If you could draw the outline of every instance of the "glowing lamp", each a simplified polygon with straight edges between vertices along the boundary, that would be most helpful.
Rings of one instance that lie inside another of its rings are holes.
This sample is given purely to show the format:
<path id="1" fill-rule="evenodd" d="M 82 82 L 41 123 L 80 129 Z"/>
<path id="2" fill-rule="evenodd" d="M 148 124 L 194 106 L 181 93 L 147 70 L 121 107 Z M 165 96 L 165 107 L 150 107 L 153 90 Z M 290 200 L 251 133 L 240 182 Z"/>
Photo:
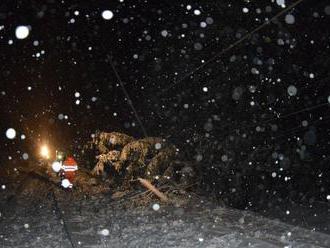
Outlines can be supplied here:
<path id="1" fill-rule="evenodd" d="M 43 158 L 48 159 L 49 159 L 50 155 L 50 153 L 48 147 L 45 145 L 41 147 L 40 154 Z"/>
<path id="2" fill-rule="evenodd" d="M 64 153 L 60 151 L 56 151 L 56 160 L 58 161 L 62 161 L 64 158 Z"/>

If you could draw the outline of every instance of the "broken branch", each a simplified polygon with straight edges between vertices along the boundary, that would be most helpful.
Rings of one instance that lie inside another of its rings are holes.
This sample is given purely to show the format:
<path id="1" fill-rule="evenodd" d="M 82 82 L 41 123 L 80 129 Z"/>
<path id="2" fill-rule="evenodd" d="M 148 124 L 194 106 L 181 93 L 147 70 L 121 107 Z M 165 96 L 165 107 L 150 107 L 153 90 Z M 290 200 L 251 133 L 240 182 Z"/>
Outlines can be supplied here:
<path id="1" fill-rule="evenodd" d="M 146 179 L 138 178 L 138 181 L 146 188 L 152 192 L 162 200 L 162 201 L 167 202 L 168 200 L 168 199 L 165 194 L 161 192 L 147 180 Z"/>

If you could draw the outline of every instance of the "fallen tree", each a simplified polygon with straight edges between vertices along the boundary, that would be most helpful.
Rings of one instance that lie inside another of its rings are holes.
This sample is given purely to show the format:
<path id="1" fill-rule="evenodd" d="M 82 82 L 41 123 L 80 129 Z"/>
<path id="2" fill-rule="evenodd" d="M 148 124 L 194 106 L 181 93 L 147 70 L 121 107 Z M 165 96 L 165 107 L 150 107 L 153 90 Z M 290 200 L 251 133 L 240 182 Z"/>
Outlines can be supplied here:
<path id="1" fill-rule="evenodd" d="M 113 132 L 107 133 L 101 132 L 96 134 L 89 146 L 90 149 L 94 148 L 97 152 L 96 156 L 97 162 L 95 166 L 92 170 L 92 175 L 101 176 L 110 182 L 113 187 L 123 186 L 125 188 L 130 188 L 132 183 L 136 181 L 139 177 L 144 178 L 153 183 L 159 184 L 163 184 L 170 181 L 182 184 L 189 184 L 196 179 L 196 170 L 193 163 L 184 162 L 180 161 L 178 151 L 174 145 L 170 144 L 163 139 L 158 137 L 148 137 L 141 139 L 136 139 L 123 133 Z"/>

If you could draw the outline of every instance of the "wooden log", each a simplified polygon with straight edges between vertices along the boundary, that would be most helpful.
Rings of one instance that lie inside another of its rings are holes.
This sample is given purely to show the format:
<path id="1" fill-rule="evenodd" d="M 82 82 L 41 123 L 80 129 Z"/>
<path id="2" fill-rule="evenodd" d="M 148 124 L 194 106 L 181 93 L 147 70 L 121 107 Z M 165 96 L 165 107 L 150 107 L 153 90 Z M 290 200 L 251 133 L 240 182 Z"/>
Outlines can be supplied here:
<path id="1" fill-rule="evenodd" d="M 161 199 L 159 200 L 165 201 L 163 202 L 168 202 L 168 200 L 167 196 L 163 193 L 161 192 L 147 180 L 142 178 L 138 178 L 138 181 L 146 188 L 152 192 L 157 196 Z"/>

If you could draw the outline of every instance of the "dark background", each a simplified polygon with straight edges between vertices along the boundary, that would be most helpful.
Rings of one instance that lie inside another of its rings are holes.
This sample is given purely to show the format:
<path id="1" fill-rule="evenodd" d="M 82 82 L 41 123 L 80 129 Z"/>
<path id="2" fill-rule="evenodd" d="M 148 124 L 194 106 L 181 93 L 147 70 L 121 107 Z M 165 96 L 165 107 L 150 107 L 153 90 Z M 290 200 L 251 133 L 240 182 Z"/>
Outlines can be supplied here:
<path id="1" fill-rule="evenodd" d="M 283 10 L 275 1 L 127 1 L 8 1 L 0 2 L 1 69 L 0 74 L 0 125 L 1 165 L 14 165 L 23 162 L 22 153 L 27 152 L 31 159 L 37 156 L 39 144 L 48 143 L 53 149 L 72 150 L 79 155 L 81 148 L 96 130 L 125 132 L 136 137 L 144 136 L 111 66 L 111 61 L 119 74 L 148 135 L 165 137 L 176 145 L 187 160 L 197 160 L 201 175 L 201 187 L 212 195 L 226 199 L 231 204 L 241 207 L 262 204 L 273 198 L 291 198 L 297 201 L 325 201 L 329 191 L 329 125 L 330 33 L 329 1 L 304 0 L 298 5 L 217 57 L 217 54 Z M 31 29 L 27 39 L 19 40 L 15 37 L 15 28 L 20 25 L 28 25 Z M 17 138 L 9 141 L 4 134 L 9 127 L 17 131 Z M 111 20 L 104 20 L 101 15 L 103 10 L 110 10 L 115 14 Z M 288 13 L 295 17 L 295 24 L 286 24 L 285 17 Z M 290 85 L 297 87 L 297 94 L 291 97 L 287 90 Z M 209 24 L 204 29 L 199 24 L 207 20 Z M 194 15 L 194 9 L 201 10 L 201 15 Z M 287 7 L 295 1 L 285 0 Z M 160 33 L 164 30 L 168 31 L 166 38 Z M 59 118 L 60 114 L 67 115 L 68 119 Z M 245 7 L 249 9 L 248 14 L 241 11 Z M 25 140 L 20 139 L 21 134 L 27 135 Z M 205 62 L 205 67 L 195 70 Z M 191 5 L 191 10 L 187 10 L 186 5 Z M 81 95 L 76 99 L 75 92 Z M 79 98 L 80 104 L 75 103 Z"/>

